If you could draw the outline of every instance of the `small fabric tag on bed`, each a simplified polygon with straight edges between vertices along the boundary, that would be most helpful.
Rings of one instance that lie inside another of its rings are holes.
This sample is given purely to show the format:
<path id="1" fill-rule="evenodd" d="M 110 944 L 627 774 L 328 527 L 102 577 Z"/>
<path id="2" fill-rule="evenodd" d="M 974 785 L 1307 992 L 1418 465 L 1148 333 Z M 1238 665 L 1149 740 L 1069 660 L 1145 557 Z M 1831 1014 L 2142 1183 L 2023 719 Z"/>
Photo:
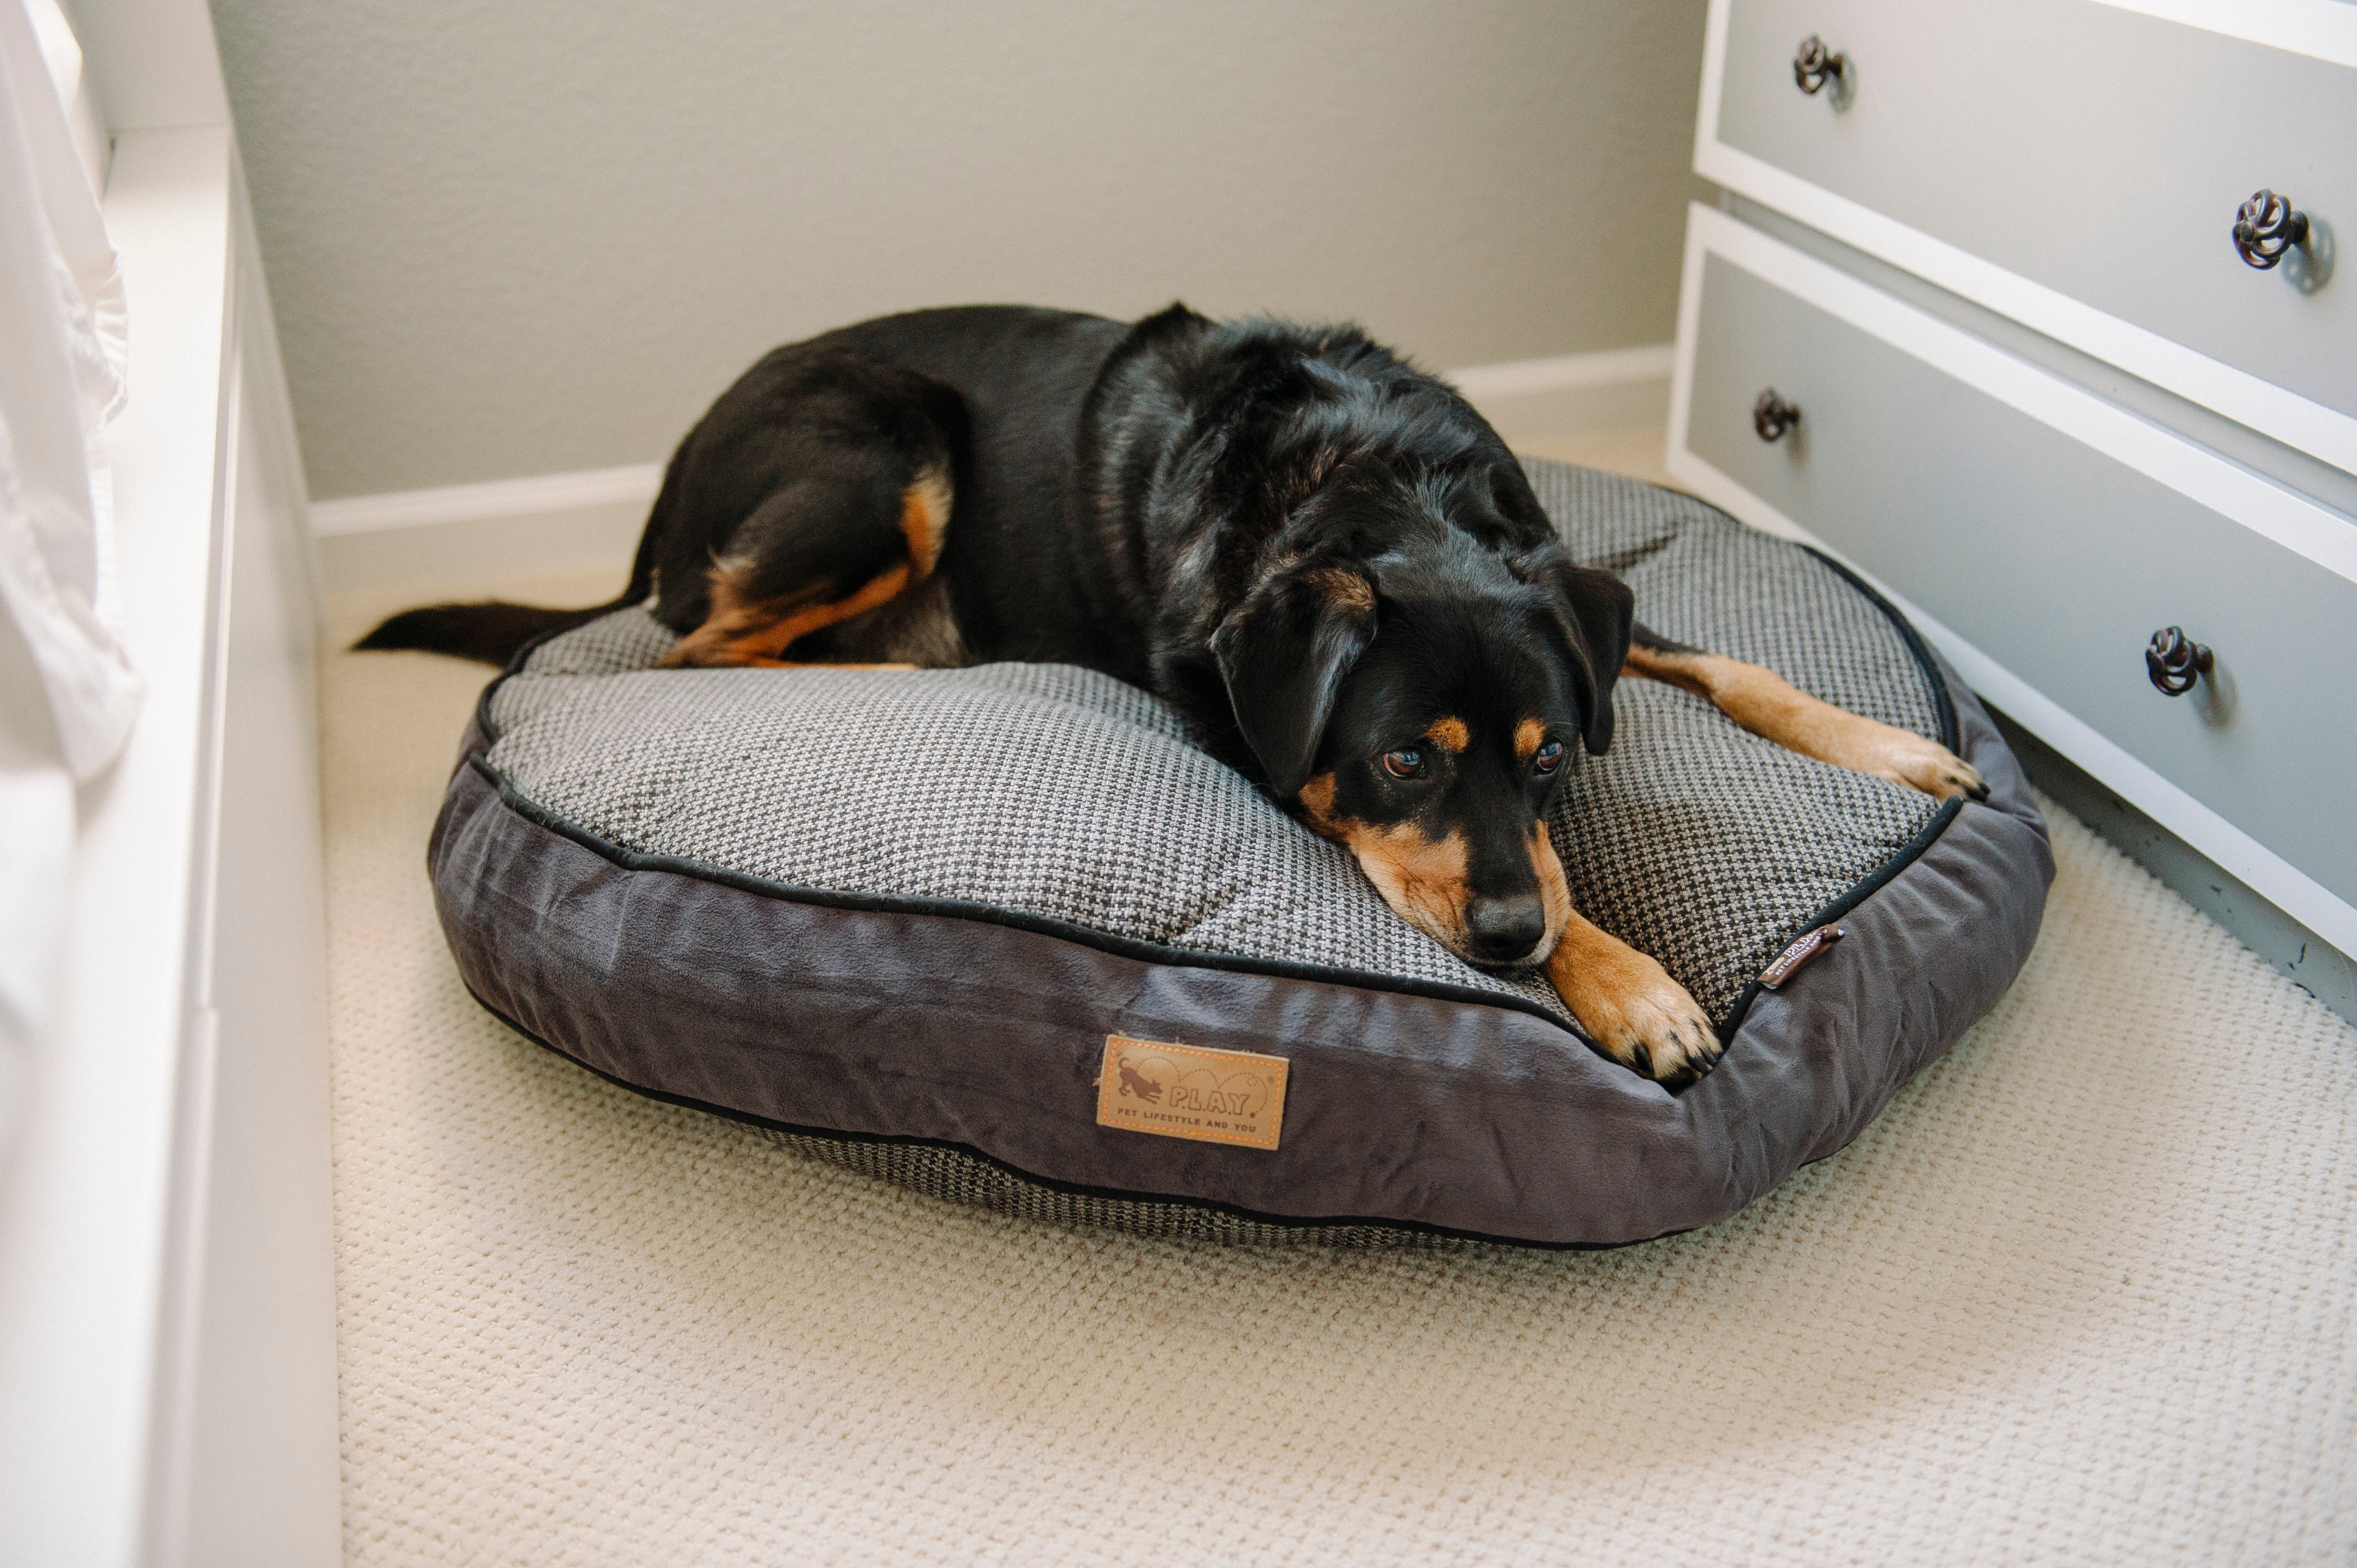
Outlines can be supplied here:
<path id="1" fill-rule="evenodd" d="M 1789 945 L 1761 973 L 1759 981 L 1765 989 L 1774 990 L 1828 948 L 1848 935 L 1846 928 L 1830 924 L 1812 929 Z"/>
<path id="2" fill-rule="evenodd" d="M 1108 1034 L 1098 1088 L 1097 1121 L 1100 1125 L 1145 1133 L 1274 1150 L 1279 1141 L 1289 1064 L 1287 1058 L 1254 1053 L 1212 1049 Z"/>

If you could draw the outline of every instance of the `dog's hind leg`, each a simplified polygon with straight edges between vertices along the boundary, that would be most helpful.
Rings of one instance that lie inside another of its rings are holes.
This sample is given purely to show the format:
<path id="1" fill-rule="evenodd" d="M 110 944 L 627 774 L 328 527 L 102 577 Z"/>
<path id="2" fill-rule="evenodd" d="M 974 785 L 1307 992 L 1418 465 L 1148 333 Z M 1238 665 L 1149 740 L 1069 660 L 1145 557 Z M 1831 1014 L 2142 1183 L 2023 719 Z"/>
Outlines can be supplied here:
<path id="1" fill-rule="evenodd" d="M 1851 713 L 1807 694 L 1764 668 L 1673 643 L 1640 627 L 1636 630 L 1621 673 L 1664 682 L 1704 697 L 1742 727 L 1796 752 L 1836 766 L 1891 780 L 1943 800 L 1962 795 L 1985 800 L 1988 789 L 1976 770 L 1938 742 Z"/>
<path id="2" fill-rule="evenodd" d="M 791 480 L 758 506 L 708 572 L 709 599 L 705 616 L 662 662 L 674 667 L 784 665 L 797 642 L 885 607 L 930 577 L 936 564 L 952 499 L 947 465 L 921 466 L 901 484 L 895 476 L 831 472 Z"/>
<path id="3" fill-rule="evenodd" d="M 881 611 L 899 631 L 916 611 L 939 618 L 949 615 L 949 598 L 932 580 L 947 542 L 953 499 L 954 443 L 962 434 L 963 410 L 947 388 L 909 372 L 834 356 L 788 368 L 742 410 L 725 399 L 690 438 L 679 526 L 669 541 L 662 570 L 660 615 L 685 635 L 662 662 L 672 667 L 776 666 L 797 662 L 866 662 L 902 657 L 844 632 L 874 623 Z"/>

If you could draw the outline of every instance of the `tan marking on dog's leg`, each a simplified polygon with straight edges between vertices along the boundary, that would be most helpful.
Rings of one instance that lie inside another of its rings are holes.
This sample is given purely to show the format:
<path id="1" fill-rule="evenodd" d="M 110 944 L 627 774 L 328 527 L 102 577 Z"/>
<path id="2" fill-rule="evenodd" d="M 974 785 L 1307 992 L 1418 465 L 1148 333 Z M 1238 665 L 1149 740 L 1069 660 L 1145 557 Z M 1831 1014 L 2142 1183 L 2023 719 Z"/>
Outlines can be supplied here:
<path id="1" fill-rule="evenodd" d="M 712 575 L 712 607 L 705 621 L 686 636 L 660 663 L 661 667 L 781 666 L 783 654 L 798 639 L 883 605 L 908 587 L 911 569 L 905 564 L 888 570 L 845 599 L 784 611 L 772 603 L 744 600 L 731 575 L 716 566 Z"/>
<path id="2" fill-rule="evenodd" d="M 1944 800 L 1963 794 L 1984 798 L 1987 789 L 1976 770 L 1940 743 L 1851 713 L 1807 694 L 1764 668 L 1713 654 L 1631 648 L 1622 673 L 1665 682 L 1704 697 L 1744 728 L 1810 757 L 1908 786 Z"/>
<path id="3" fill-rule="evenodd" d="M 900 526 L 914 570 L 914 580 L 922 581 L 931 574 L 944 543 L 953 499 L 952 482 L 945 467 L 936 464 L 923 469 L 904 493 Z"/>
<path id="4" fill-rule="evenodd" d="M 1674 1089 L 1702 1076 L 1715 1065 L 1724 1049 L 1712 1025 L 1689 993 L 1652 959 L 1587 921 L 1573 906 L 1559 859 L 1543 822 L 1536 830 L 1533 849 L 1547 917 L 1546 975 L 1585 1031 L 1612 1059 Z"/>
<path id="5" fill-rule="evenodd" d="M 1515 752 L 1519 759 L 1527 761 L 1534 757 L 1544 739 L 1544 725 L 1537 718 L 1525 718 L 1517 725 L 1513 736 Z"/>
<path id="6" fill-rule="evenodd" d="M 1441 749 L 1454 755 L 1461 755 L 1469 744 L 1469 728 L 1462 719 L 1451 714 L 1435 720 L 1426 732 L 1426 737 Z"/>

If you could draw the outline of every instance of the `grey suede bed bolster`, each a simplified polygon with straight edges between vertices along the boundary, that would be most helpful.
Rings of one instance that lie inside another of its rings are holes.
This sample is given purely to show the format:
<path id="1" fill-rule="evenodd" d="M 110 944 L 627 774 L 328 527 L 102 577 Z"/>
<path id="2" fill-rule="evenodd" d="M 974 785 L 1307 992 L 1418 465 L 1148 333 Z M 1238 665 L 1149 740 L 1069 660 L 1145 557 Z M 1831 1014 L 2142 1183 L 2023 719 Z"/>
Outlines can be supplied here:
<path id="1" fill-rule="evenodd" d="M 1258 969 L 1215 967 L 1214 958 L 918 904 L 783 888 L 674 866 L 608 845 L 501 790 L 472 732 L 428 851 L 441 916 L 465 982 L 483 1004 L 539 1041 L 638 1090 L 797 1129 L 957 1145 L 1039 1180 L 1112 1194 L 1191 1199 L 1286 1220 L 1372 1220 L 1553 1245 L 1615 1244 L 1700 1226 L 1733 1214 L 1797 1169 L 1849 1144 L 1900 1087 L 1996 1003 L 2029 955 L 2053 868 L 2042 825 L 2017 764 L 1969 690 L 1944 667 L 1964 751 L 1992 786 L 1988 800 L 1941 812 L 1921 851 L 1841 918 L 1849 934 L 1778 990 L 1758 992 L 1717 1070 L 1677 1097 L 1594 1054 L 1559 1025 L 1506 1005 Z M 1292 1069 L 1280 1146 L 1271 1152 L 1143 1135 L 1096 1124 L 1094 1080 L 1108 1033 L 1287 1057 Z"/>

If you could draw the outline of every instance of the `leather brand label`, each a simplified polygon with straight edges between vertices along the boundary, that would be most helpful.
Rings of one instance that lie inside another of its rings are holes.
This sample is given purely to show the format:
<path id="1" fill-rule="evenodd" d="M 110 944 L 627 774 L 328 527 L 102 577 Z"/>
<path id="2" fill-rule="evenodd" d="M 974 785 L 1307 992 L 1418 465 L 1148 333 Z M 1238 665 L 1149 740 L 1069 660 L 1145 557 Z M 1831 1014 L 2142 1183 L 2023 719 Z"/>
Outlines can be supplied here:
<path id="1" fill-rule="evenodd" d="M 1848 934 L 1845 927 L 1827 924 L 1807 932 L 1788 946 L 1760 974 L 1760 982 L 1766 989 L 1774 990 L 1824 950 Z"/>
<path id="2" fill-rule="evenodd" d="M 1279 1142 L 1289 1065 L 1287 1058 L 1246 1052 L 1220 1050 L 1108 1035 L 1099 1082 L 1096 1120 L 1100 1125 L 1151 1134 L 1274 1150 Z"/>

